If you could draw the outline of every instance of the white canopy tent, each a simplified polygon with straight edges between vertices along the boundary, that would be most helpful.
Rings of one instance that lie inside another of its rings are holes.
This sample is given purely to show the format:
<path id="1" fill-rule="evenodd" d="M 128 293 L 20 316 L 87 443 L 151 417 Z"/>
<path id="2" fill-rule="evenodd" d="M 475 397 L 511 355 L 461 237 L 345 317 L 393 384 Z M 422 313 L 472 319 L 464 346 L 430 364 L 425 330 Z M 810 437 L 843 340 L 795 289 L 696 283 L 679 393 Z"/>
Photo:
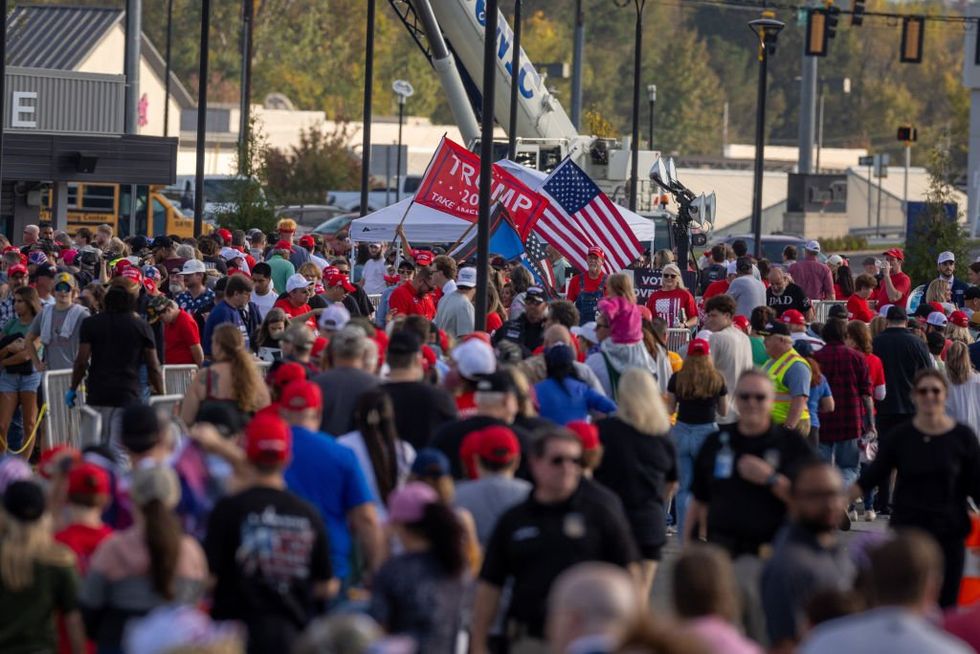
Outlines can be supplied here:
<path id="1" fill-rule="evenodd" d="M 457 241 L 472 224 L 466 221 L 429 207 L 413 203 L 411 197 L 355 220 L 350 224 L 350 238 L 354 241 L 392 241 L 396 239 L 395 229 L 404 220 L 405 231 L 411 243 L 452 243 Z M 639 242 L 651 242 L 655 236 L 654 222 L 616 204 Z M 509 160 L 500 160 L 499 165 L 534 190 L 540 187 L 547 175 Z"/>

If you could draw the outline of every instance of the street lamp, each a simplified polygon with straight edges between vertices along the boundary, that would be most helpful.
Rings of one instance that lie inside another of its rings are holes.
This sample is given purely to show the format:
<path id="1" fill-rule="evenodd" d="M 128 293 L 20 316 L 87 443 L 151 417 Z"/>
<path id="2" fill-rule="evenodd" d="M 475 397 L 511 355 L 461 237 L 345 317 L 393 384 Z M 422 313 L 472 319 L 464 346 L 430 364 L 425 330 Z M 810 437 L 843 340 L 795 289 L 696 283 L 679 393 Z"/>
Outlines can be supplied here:
<path id="1" fill-rule="evenodd" d="M 764 162 L 765 114 L 767 88 L 767 73 L 769 56 L 774 54 L 779 33 L 786 26 L 783 22 L 776 20 L 772 11 L 767 10 L 762 12 L 762 18 L 751 21 L 747 24 L 759 40 L 758 59 L 760 65 L 757 94 L 757 111 L 752 206 L 752 223 L 756 258 L 761 258 L 762 254 L 761 234 L 762 230 L 762 189 Z"/>
<path id="2" fill-rule="evenodd" d="M 517 119 L 517 108 L 521 66 L 520 62 L 522 19 L 521 13 L 522 7 L 522 0 L 515 0 L 511 67 L 511 80 L 509 114 L 508 157 L 511 161 L 516 161 Z"/>
<path id="3" fill-rule="evenodd" d="M 657 97 L 657 87 L 654 83 L 647 86 L 649 105 L 649 132 L 648 147 L 651 151 L 653 148 L 654 115 L 655 104 Z"/>
<path id="4" fill-rule="evenodd" d="M 362 150 L 360 204 L 359 210 L 362 217 L 368 213 L 368 200 L 370 180 L 370 166 L 373 76 L 374 68 L 374 37 L 376 21 L 376 7 L 375 0 L 367 0 L 364 83 L 362 118 Z"/>
<path id="5" fill-rule="evenodd" d="M 637 210 L 639 155 L 638 157 L 640 132 L 639 121 L 640 87 L 642 35 L 642 16 L 646 0 L 633 0 L 636 12 L 634 52 L 634 71 L 633 84 L 631 162 L 629 208 L 632 212 Z"/>
<path id="6" fill-rule="evenodd" d="M 398 141 L 396 159 L 396 202 L 400 201 L 400 183 L 402 172 L 402 131 L 405 107 L 407 99 L 414 94 L 414 90 L 410 82 L 403 80 L 397 80 L 393 83 L 392 87 L 397 99 L 399 111 Z"/>

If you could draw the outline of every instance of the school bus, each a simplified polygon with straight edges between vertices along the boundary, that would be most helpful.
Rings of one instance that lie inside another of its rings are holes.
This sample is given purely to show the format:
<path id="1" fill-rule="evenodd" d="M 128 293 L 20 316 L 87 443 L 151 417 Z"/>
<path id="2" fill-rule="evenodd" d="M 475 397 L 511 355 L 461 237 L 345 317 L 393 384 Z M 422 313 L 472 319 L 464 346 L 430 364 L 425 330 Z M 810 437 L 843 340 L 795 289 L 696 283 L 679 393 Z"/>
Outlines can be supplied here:
<path id="1" fill-rule="evenodd" d="M 130 228 L 129 214 L 133 187 L 128 185 L 68 182 L 68 192 L 67 231 L 73 235 L 79 228 L 84 226 L 94 230 L 98 225 L 107 224 L 112 226 L 115 234 L 121 237 L 128 237 Z M 193 236 L 193 215 L 185 215 L 162 191 L 165 187 L 161 185 L 136 185 L 136 208 L 135 233 L 151 237 L 159 235 Z M 39 220 L 51 221 L 52 193 L 49 187 L 42 194 Z"/>

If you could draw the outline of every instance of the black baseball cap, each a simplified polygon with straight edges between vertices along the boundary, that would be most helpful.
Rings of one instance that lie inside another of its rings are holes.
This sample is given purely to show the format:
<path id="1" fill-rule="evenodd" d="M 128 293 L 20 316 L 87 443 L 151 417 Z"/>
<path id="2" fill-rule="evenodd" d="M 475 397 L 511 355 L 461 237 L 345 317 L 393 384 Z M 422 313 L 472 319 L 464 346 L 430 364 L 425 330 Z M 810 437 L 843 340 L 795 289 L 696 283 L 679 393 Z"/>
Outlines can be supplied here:
<path id="1" fill-rule="evenodd" d="M 157 445 L 161 439 L 161 427 L 157 410 L 148 405 L 136 404 L 125 408 L 122 416 L 121 435 L 120 440 L 122 445 L 128 450 L 137 454 L 142 454 Z"/>
<path id="2" fill-rule="evenodd" d="M 547 297 L 543 289 L 537 286 L 530 286 L 525 293 L 525 302 L 538 303 L 547 302 Z"/>
<path id="3" fill-rule="evenodd" d="M 516 392 L 513 380 L 510 374 L 504 371 L 495 371 L 495 372 L 479 376 L 476 383 L 476 392 L 503 393 L 511 393 Z"/>
<path id="4" fill-rule="evenodd" d="M 831 306 L 831 307 L 827 315 L 831 318 L 835 318 L 848 319 L 848 312 L 845 306 L 840 304 L 836 304 Z"/>
<path id="5" fill-rule="evenodd" d="M 891 321 L 904 321 L 908 319 L 907 311 L 902 307 L 897 305 L 893 305 L 887 309 L 886 320 Z"/>
<path id="6" fill-rule="evenodd" d="M 767 324 L 764 330 L 758 330 L 758 333 L 763 336 L 775 335 L 790 336 L 790 333 L 788 327 L 785 323 L 777 321 Z"/>

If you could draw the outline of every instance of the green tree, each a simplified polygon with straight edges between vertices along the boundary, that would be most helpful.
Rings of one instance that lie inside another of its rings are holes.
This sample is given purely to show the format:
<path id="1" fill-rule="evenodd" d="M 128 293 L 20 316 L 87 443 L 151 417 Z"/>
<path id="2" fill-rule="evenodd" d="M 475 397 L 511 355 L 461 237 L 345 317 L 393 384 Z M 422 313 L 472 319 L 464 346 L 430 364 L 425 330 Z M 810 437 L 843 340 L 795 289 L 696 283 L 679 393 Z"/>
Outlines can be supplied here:
<path id="1" fill-rule="evenodd" d="M 346 145 L 350 137 L 351 128 L 342 125 L 332 132 L 327 132 L 315 126 L 301 132 L 299 144 L 286 151 L 273 148 L 266 149 L 263 154 L 265 180 L 269 194 L 281 204 L 315 204 L 324 203 L 327 190 L 339 188 L 355 188 L 359 186 L 361 160 L 352 154 Z"/>
<path id="2" fill-rule="evenodd" d="M 247 230 L 253 228 L 259 228 L 266 232 L 273 231 L 276 222 L 275 209 L 269 197 L 264 191 L 261 184 L 267 178 L 265 154 L 268 150 L 267 139 L 253 115 L 249 120 L 250 127 L 248 140 L 240 146 L 236 156 L 236 167 L 242 176 L 234 185 L 234 200 L 230 203 L 231 209 L 216 214 L 216 220 L 223 228 Z"/>
<path id="3" fill-rule="evenodd" d="M 929 170 L 930 180 L 926 208 L 919 219 L 914 233 L 906 235 L 906 260 L 904 270 L 915 282 L 924 283 L 936 277 L 936 253 L 942 251 L 952 251 L 959 261 L 969 260 L 969 251 L 966 240 L 966 233 L 960 222 L 962 212 L 957 215 L 955 220 L 949 220 L 946 211 L 946 205 L 954 202 L 952 194 L 952 184 L 954 173 L 950 152 L 946 148 L 938 147 L 931 151 Z"/>

